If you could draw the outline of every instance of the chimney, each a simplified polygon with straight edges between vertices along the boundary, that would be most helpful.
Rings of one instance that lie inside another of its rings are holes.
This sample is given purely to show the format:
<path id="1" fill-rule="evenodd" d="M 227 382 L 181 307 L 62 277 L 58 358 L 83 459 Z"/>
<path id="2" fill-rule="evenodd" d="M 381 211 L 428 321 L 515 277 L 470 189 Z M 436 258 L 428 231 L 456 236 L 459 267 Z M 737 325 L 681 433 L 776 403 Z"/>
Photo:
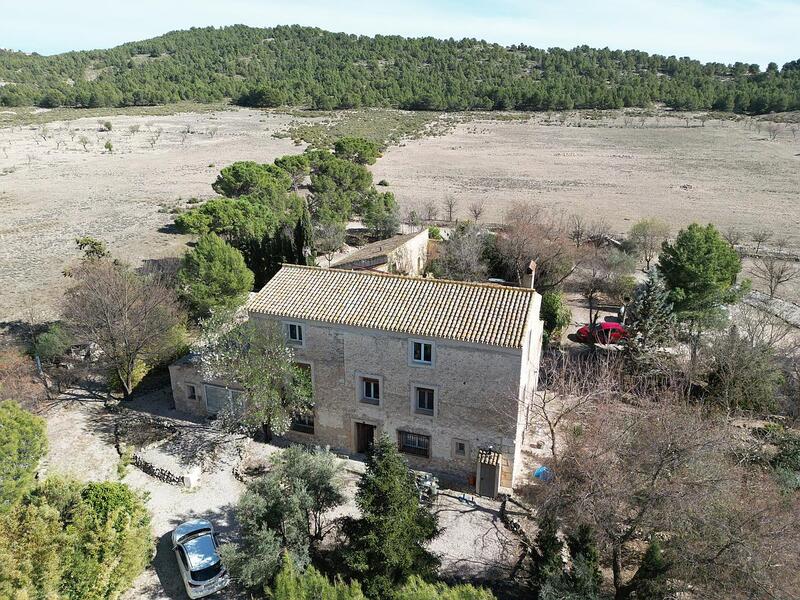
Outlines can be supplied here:
<path id="1" fill-rule="evenodd" d="M 529 288 L 534 289 L 535 276 L 537 263 L 533 260 L 531 260 L 528 267 L 529 277 L 530 279 L 528 285 Z"/>

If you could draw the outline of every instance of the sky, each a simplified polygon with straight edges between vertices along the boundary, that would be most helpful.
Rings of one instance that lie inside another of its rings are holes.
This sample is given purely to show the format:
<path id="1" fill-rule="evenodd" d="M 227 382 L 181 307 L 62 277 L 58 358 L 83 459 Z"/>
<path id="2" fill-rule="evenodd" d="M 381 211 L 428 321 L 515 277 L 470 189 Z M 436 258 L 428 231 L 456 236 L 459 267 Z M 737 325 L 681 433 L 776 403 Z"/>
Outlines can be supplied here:
<path id="1" fill-rule="evenodd" d="M 667 55 L 688 56 L 704 61 L 759 63 L 764 68 L 771 60 L 779 64 L 800 58 L 800 0 L 550 0 L 546 2 L 537 0 L 396 0 L 392 2 L 347 0 L 67 0 L 39 0 L 32 2 L 0 0 L 0 47 L 49 54 L 73 50 L 104 48 L 194 26 L 242 24 L 260 27 L 288 24 L 312 25 L 328 30 L 373 35 L 377 33 L 446 38 L 477 38 L 504 44 L 522 43 L 541 48 L 586 46 L 634 49 Z"/>

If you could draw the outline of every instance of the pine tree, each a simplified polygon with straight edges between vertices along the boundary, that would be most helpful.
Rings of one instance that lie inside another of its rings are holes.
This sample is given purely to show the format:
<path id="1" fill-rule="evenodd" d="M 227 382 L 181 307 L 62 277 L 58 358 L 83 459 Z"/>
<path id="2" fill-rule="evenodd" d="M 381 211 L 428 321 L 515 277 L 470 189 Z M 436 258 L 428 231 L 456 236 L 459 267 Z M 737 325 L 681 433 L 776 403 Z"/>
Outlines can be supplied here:
<path id="1" fill-rule="evenodd" d="M 240 251 L 226 243 L 213 232 L 200 237 L 194 249 L 185 255 L 182 266 L 178 274 L 178 281 L 184 298 L 191 308 L 194 315 L 198 317 L 207 317 L 215 308 L 232 309 L 238 307 L 245 299 L 253 287 L 254 275 L 247 267 Z"/>
<path id="2" fill-rule="evenodd" d="M 413 478 L 393 442 L 384 434 L 368 455 L 366 470 L 358 485 L 356 502 L 363 516 L 359 519 L 350 519 L 342 525 L 347 541 L 342 551 L 342 558 L 352 575 L 362 580 L 366 595 L 373 599 L 389 597 L 394 589 L 415 575 L 429 580 L 435 576 L 439 560 L 424 547 L 439 533 L 436 517 L 420 504 Z"/>
<path id="3" fill-rule="evenodd" d="M 548 582 L 552 585 L 555 579 L 559 579 L 562 575 L 564 566 L 562 556 L 563 543 L 558 536 L 558 524 L 556 518 L 549 514 L 545 514 L 539 521 L 539 528 L 535 540 L 536 547 L 533 552 L 532 577 L 532 583 L 535 589 L 540 590 Z"/>
<path id="4" fill-rule="evenodd" d="M 589 525 L 584 523 L 579 525 L 575 532 L 568 536 L 567 543 L 572 559 L 572 567 L 569 577 L 571 588 L 583 598 L 590 598 L 597 595 L 602 579 L 600 568 L 600 558 L 593 530 Z"/>
<path id="5" fill-rule="evenodd" d="M 635 592 L 637 598 L 652 600 L 664 600 L 671 597 L 671 589 L 667 577 L 670 567 L 669 562 L 666 558 L 658 540 L 653 540 L 644 555 L 637 571 L 628 586 L 627 593 Z"/>
<path id="6" fill-rule="evenodd" d="M 634 354 L 646 355 L 669 342 L 673 334 L 675 323 L 675 316 L 673 312 L 673 306 L 663 279 L 655 269 L 650 269 L 645 283 L 638 289 L 630 310 L 630 316 L 631 322 L 628 329 L 628 347 Z"/>

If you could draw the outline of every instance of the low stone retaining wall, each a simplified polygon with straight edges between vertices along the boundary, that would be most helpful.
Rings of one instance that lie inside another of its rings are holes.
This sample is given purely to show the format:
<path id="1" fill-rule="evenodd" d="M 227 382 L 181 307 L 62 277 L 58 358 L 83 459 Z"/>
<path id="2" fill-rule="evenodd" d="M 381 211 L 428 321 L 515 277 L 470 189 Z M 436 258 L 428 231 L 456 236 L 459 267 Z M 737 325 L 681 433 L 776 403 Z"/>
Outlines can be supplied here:
<path id="1" fill-rule="evenodd" d="M 776 298 L 770 298 L 768 295 L 758 291 L 751 291 L 744 299 L 745 303 L 758 309 L 773 315 L 783 320 L 794 327 L 800 328 L 800 305 Z"/>
<path id="2" fill-rule="evenodd" d="M 145 473 L 163 482 L 173 485 L 183 486 L 184 482 L 183 474 L 178 475 L 167 469 L 159 467 L 147 461 L 138 453 L 134 453 L 131 459 L 131 463 Z"/>

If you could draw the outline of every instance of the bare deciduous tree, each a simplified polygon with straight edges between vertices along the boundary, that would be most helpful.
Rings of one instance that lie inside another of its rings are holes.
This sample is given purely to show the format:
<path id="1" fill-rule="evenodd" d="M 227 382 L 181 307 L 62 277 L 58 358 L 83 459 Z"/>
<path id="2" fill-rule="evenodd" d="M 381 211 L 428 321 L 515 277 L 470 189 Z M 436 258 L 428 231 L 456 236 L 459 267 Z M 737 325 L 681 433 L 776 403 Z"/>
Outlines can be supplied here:
<path id="1" fill-rule="evenodd" d="M 753 277 L 762 281 L 767 288 L 769 296 L 772 299 L 782 285 L 800 277 L 800 269 L 797 265 L 780 258 L 785 242 L 779 242 L 776 251 L 756 256 L 753 261 L 752 272 Z"/>
<path id="2" fill-rule="evenodd" d="M 437 205 L 433 199 L 428 199 L 423 203 L 422 208 L 422 216 L 425 221 L 430 222 L 434 221 L 438 218 L 439 210 Z"/>
<path id="3" fill-rule="evenodd" d="M 756 245 L 754 252 L 756 256 L 760 253 L 761 246 L 770 240 L 773 234 L 771 230 L 765 229 L 759 229 L 751 232 L 751 239 Z"/>
<path id="4" fill-rule="evenodd" d="M 621 360 L 614 354 L 583 356 L 572 353 L 564 354 L 553 352 L 543 357 L 541 364 L 539 386 L 531 401 L 529 420 L 531 424 L 543 423 L 547 428 L 551 457 L 557 457 L 558 440 L 562 434 L 561 428 L 570 420 L 578 420 L 601 403 L 611 400 L 618 390 L 620 380 L 619 373 L 623 365 Z"/>
<path id="5" fill-rule="evenodd" d="M 472 218 L 475 223 L 478 223 L 480 219 L 484 212 L 485 204 L 483 200 L 478 200 L 471 203 L 468 208 L 468 211 Z"/>
<path id="6" fill-rule="evenodd" d="M 102 352 L 101 360 L 105 367 L 118 377 L 126 397 L 130 395 L 136 382 L 136 374 L 141 371 L 143 363 L 152 364 L 173 352 L 174 329 L 184 321 L 178 298 L 173 289 L 154 275 L 144 276 L 134 272 L 127 266 L 108 259 L 88 259 L 70 272 L 76 283 L 65 295 L 64 318 L 76 339 L 96 344 Z"/>
<path id="7" fill-rule="evenodd" d="M 445 213 L 447 217 L 448 222 L 453 222 L 453 217 L 455 209 L 457 205 L 457 199 L 453 196 L 446 196 L 442 203 L 443 208 Z"/>
<path id="8" fill-rule="evenodd" d="M 738 229 L 732 226 L 723 231 L 723 236 L 733 248 L 740 244 L 743 238 L 743 233 Z"/>
<path id="9" fill-rule="evenodd" d="M 578 259 L 578 253 L 569 240 L 563 219 L 546 210 L 534 205 L 519 202 L 513 204 L 504 216 L 505 225 L 497 237 L 497 249 L 510 272 L 505 276 L 521 284 L 532 260 L 536 263 L 536 287 L 540 292 L 560 286 L 574 270 Z"/>
<path id="10" fill-rule="evenodd" d="M 574 243 L 576 247 L 580 247 L 585 242 L 588 235 L 588 228 L 586 223 L 582 216 L 577 214 L 572 214 L 569 218 L 569 237 Z"/>
<path id="11" fill-rule="evenodd" d="M 735 463 L 735 437 L 721 422 L 705 417 L 698 411 L 662 398 L 640 398 L 637 406 L 607 403 L 582 417 L 582 427 L 573 429 L 565 450 L 549 463 L 557 476 L 545 486 L 533 486 L 528 492 L 542 510 L 551 509 L 569 524 L 587 523 L 597 532 L 600 554 L 611 566 L 616 599 L 626 599 L 632 594 L 630 573 L 635 573 L 647 542 L 659 537 L 671 551 L 667 577 L 676 594 L 690 591 L 704 598 L 728 599 L 792 597 L 790 592 L 797 583 L 798 555 L 792 545 L 798 543 L 798 501 L 781 499 L 774 482 Z"/>

